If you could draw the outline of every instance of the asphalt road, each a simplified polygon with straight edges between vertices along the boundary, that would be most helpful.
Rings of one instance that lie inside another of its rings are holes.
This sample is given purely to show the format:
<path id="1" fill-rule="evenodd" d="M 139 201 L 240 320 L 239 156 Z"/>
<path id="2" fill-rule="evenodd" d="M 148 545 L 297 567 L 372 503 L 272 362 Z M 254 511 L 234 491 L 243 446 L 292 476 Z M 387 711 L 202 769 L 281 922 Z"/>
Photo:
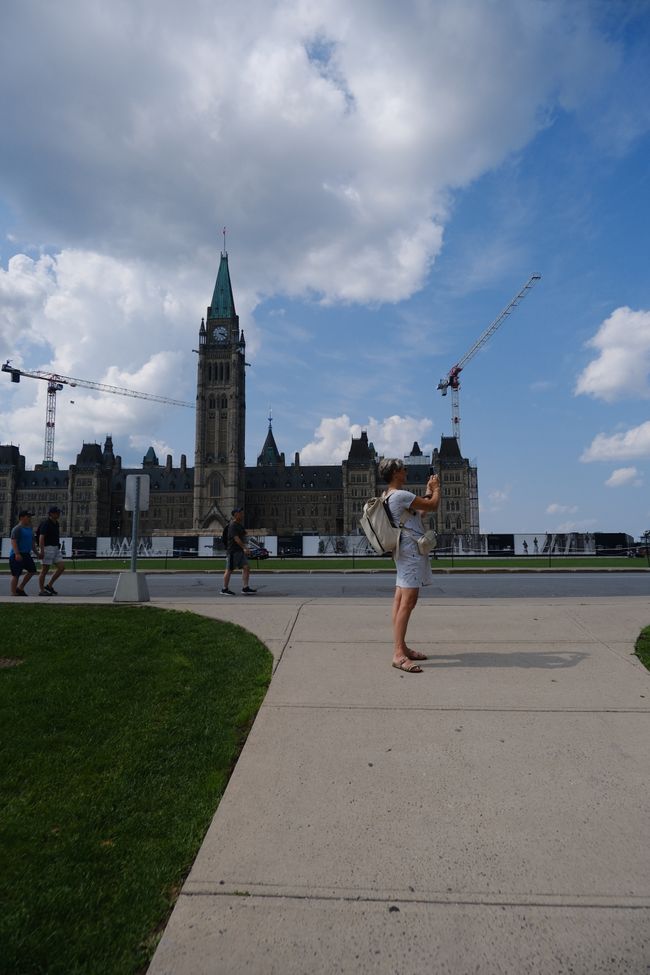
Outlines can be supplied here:
<path id="1" fill-rule="evenodd" d="M 422 598 L 437 598 L 552 597 L 581 597 L 650 596 L 650 573 L 623 572 L 597 573 L 576 573 L 502 574 L 482 573 L 455 575 L 434 575 L 434 585 L 422 590 Z M 262 598 L 272 596 L 295 596 L 311 598 L 391 596 L 394 591 L 394 576 L 387 574 L 304 574 L 298 573 L 256 574 L 253 570 L 250 583 L 258 590 L 256 597 L 241 596 L 241 575 L 234 575 L 230 585 L 239 598 Z M 223 599 L 219 592 L 222 583 L 220 574 L 183 573 L 146 575 L 151 597 Z M 57 587 L 61 595 L 80 596 L 112 596 L 117 582 L 117 574 L 70 574 L 59 579 Z M 36 580 L 32 580 L 28 590 L 33 596 L 37 594 Z"/>

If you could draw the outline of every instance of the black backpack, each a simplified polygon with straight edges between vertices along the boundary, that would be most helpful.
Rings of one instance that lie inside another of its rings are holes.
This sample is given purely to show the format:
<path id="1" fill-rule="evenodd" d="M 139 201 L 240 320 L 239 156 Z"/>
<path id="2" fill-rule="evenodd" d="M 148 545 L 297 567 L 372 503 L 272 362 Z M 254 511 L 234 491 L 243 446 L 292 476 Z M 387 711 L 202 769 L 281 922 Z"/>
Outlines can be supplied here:
<path id="1" fill-rule="evenodd" d="M 229 544 L 229 524 L 226 524 L 223 530 L 222 535 L 222 541 L 225 548 L 227 548 Z"/>

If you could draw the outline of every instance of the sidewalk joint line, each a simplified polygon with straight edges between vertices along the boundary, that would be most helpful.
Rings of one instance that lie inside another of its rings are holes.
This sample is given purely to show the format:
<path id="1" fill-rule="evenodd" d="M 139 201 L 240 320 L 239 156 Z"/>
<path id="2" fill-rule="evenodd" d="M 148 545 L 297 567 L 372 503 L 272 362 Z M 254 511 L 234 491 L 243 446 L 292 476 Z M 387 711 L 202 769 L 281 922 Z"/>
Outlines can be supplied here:
<path id="1" fill-rule="evenodd" d="M 563 708 L 489 707 L 417 705 L 395 705 L 331 704 L 269 703 L 265 702 L 263 706 L 267 709 L 299 709 L 367 711 L 373 711 L 444 712 L 457 713 L 461 712 L 480 713 L 565 714 L 650 714 L 650 707 L 640 708 Z"/>
<path id="2" fill-rule="evenodd" d="M 490 907 L 536 907 L 548 909 L 562 909 L 573 908 L 580 909 L 629 910 L 650 911 L 650 898 L 639 894 L 637 899 L 646 901 L 643 903 L 605 903 L 582 899 L 582 895 L 571 896 L 561 901 L 543 900 L 544 897 L 552 898 L 559 895 L 533 895 L 529 898 L 515 899 L 510 895 L 509 899 L 500 900 L 493 895 L 484 899 L 475 894 L 467 898 L 448 899 L 443 896 L 434 897 L 408 898 L 381 896 L 341 894 L 303 894 L 259 891 L 242 893 L 240 887 L 232 890 L 194 891 L 183 890 L 179 896 L 192 898 L 209 897 L 237 897 L 247 901 L 256 898 L 273 900 L 314 901 L 357 903 L 414 905 L 457 907 L 461 906 Z"/>

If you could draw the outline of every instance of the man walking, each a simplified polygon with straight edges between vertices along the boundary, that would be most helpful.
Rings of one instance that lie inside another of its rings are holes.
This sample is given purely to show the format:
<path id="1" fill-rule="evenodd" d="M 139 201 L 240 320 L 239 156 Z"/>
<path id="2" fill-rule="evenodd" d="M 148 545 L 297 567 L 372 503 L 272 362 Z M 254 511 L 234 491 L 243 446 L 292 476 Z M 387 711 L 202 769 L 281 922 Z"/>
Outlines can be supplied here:
<path id="1" fill-rule="evenodd" d="M 38 527 L 38 543 L 42 565 L 39 577 L 39 596 L 52 596 L 58 594 L 53 585 L 65 570 L 60 545 L 60 510 L 56 505 L 49 507 L 48 516 Z M 46 584 L 47 573 L 51 565 L 55 565 L 55 570 L 51 576 L 50 583 Z"/>
<path id="2" fill-rule="evenodd" d="M 25 586 L 36 572 L 36 568 L 32 555 L 32 551 L 36 552 L 33 529 L 31 525 L 32 512 L 23 509 L 19 514 L 18 524 L 12 529 L 10 537 L 11 551 L 9 558 L 9 566 L 11 574 L 11 592 L 13 596 L 26 597 Z M 22 585 L 18 585 L 22 572 L 26 573 Z"/>
<path id="3" fill-rule="evenodd" d="M 242 593 L 247 595 L 256 593 L 256 589 L 249 588 L 250 570 L 247 556 L 251 553 L 246 544 L 246 531 L 242 525 L 244 508 L 237 508 L 232 511 L 232 519 L 228 527 L 228 539 L 226 568 L 223 579 L 223 587 L 220 593 L 225 596 L 232 596 L 236 594 L 228 588 L 232 573 L 235 569 L 241 569 L 243 586 Z"/>

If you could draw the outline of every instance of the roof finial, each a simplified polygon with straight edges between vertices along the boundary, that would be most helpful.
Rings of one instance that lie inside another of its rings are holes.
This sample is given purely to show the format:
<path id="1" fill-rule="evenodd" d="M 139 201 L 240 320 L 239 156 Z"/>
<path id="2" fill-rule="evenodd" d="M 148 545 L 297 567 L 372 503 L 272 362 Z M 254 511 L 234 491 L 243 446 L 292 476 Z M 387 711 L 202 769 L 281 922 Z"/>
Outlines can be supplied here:
<path id="1" fill-rule="evenodd" d="M 222 231 L 223 235 L 223 252 L 224 256 L 227 256 L 226 243 L 226 238 L 227 228 L 224 226 Z"/>
<path id="2" fill-rule="evenodd" d="M 269 406 L 269 414 L 268 418 L 269 426 L 269 430 L 271 430 L 272 424 L 272 409 L 270 405 Z"/>

